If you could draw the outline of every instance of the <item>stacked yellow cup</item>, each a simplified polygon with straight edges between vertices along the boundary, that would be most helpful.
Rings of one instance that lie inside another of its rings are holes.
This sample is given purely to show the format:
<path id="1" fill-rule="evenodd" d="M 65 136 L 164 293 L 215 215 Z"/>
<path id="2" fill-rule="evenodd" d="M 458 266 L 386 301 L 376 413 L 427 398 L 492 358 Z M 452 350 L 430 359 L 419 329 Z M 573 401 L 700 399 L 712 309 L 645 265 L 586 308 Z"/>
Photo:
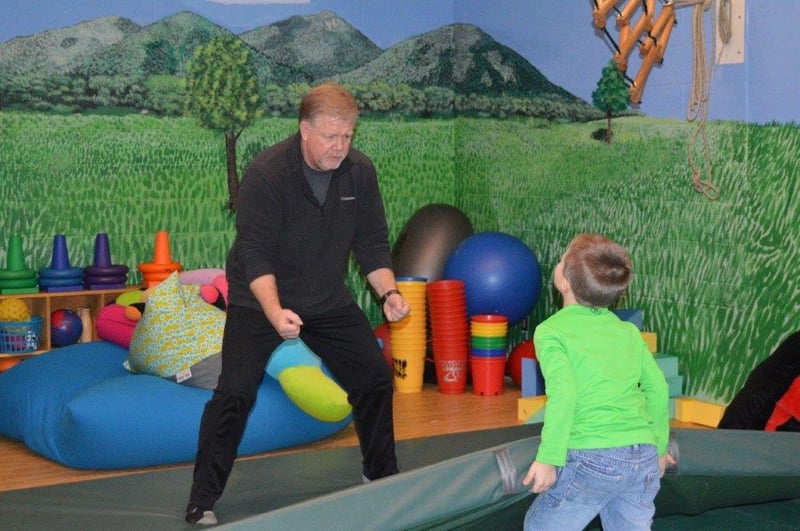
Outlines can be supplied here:
<path id="1" fill-rule="evenodd" d="M 397 284 L 398 288 L 410 306 L 410 312 L 405 318 L 397 322 L 389 323 L 395 388 L 398 392 L 405 393 L 421 392 L 423 385 L 423 376 L 425 365 L 427 342 L 426 297 L 426 287 L 427 279 L 420 277 L 397 277 Z"/>

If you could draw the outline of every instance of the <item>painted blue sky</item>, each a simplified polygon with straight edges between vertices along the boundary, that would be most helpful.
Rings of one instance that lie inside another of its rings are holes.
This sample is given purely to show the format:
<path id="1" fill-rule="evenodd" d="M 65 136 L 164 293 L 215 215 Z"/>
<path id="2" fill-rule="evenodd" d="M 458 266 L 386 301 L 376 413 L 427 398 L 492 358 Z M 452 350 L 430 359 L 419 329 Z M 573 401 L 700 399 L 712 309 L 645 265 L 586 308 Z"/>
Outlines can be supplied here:
<path id="1" fill-rule="evenodd" d="M 144 25 L 181 11 L 192 11 L 236 33 L 281 20 L 295 14 L 308 15 L 327 9 L 335 12 L 384 49 L 405 39 L 456 22 L 475 24 L 500 42 L 520 53 L 554 82 L 589 102 L 602 68 L 613 55 L 610 46 L 592 25 L 593 0 L 501 0 L 291 0 L 279 3 L 275 0 L 57 0 L 0 0 L 0 12 L 6 15 L 0 23 L 0 43 L 19 36 L 72 25 L 101 16 L 119 15 Z M 800 122 L 800 98 L 795 97 L 800 83 L 800 56 L 789 46 L 774 46 L 781 36 L 792 36 L 795 22 L 800 19 L 800 3 L 795 0 L 768 0 L 753 8 L 748 5 L 745 15 L 745 63 L 736 65 L 720 65 L 713 70 L 710 119 L 740 120 L 761 123 L 769 121 Z M 648 79 L 640 110 L 649 115 L 685 119 L 692 82 L 693 53 L 692 30 L 692 7 L 677 10 L 678 24 L 671 36 L 663 64 L 654 68 Z M 712 13 L 704 15 L 707 36 L 712 32 Z M 634 77 L 639 65 L 633 58 L 629 75 Z M 711 45 L 709 40 L 706 53 L 710 55 Z"/>

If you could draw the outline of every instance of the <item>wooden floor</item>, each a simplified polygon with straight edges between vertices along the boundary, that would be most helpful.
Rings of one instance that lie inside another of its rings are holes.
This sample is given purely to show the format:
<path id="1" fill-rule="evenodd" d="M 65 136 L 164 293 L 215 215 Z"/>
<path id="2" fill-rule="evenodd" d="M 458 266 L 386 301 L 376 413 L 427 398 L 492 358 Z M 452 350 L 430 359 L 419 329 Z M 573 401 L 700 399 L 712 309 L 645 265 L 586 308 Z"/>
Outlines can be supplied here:
<path id="1" fill-rule="evenodd" d="M 513 426 L 523 424 L 517 418 L 517 401 L 520 396 L 520 390 L 508 381 L 504 392 L 496 396 L 480 396 L 473 394 L 469 388 L 464 394 L 448 395 L 440 393 L 435 385 L 427 383 L 421 393 L 395 393 L 395 432 L 398 440 Z M 92 471 L 71 469 L 34 454 L 22 444 L 0 436 L 0 491 L 4 491 L 87 480 L 153 470 L 157 468 L 132 469 L 109 471 Z M 357 439 L 352 424 L 335 435 L 311 444 L 242 459 L 293 452 L 348 446 L 357 446 Z M 681 427 L 701 427 L 673 422 Z M 179 465 L 189 467 L 191 463 Z"/>
<path id="2" fill-rule="evenodd" d="M 448 395 L 439 393 L 435 385 L 426 384 L 421 393 L 395 393 L 395 430 L 397 440 L 510 426 L 522 424 L 517 419 L 517 401 L 521 390 L 509 384 L 501 395 L 487 397 L 475 395 L 468 389 L 464 394 Z M 88 480 L 151 470 L 155 468 L 109 471 L 92 471 L 71 469 L 34 454 L 22 444 L 0 436 L 0 491 Z M 357 446 L 357 439 L 352 424 L 335 435 L 308 445 L 262 455 L 266 455 L 347 446 Z M 179 466 L 192 466 L 188 463 Z"/>

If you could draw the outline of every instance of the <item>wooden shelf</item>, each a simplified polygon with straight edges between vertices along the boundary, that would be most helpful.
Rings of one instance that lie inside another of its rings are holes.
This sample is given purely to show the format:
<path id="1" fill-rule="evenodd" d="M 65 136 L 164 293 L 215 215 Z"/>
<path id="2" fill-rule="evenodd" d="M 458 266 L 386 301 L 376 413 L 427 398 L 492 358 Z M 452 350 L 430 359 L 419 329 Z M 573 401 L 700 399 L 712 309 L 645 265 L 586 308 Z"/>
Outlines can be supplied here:
<path id="1" fill-rule="evenodd" d="M 80 308 L 88 308 L 90 312 L 92 325 L 92 340 L 98 340 L 94 324 L 100 309 L 109 303 L 114 302 L 119 294 L 140 288 L 136 284 L 124 288 L 101 290 L 93 290 L 62 292 L 43 292 L 24 294 L 0 295 L 0 300 L 10 298 L 19 299 L 26 303 L 32 316 L 37 315 L 41 317 L 43 321 L 39 348 L 36 352 L 16 353 L 0 353 L 0 357 L 16 356 L 18 355 L 27 356 L 40 354 L 54 348 L 51 343 L 50 334 L 51 323 L 50 322 L 51 314 L 58 309 L 69 309 L 74 311 Z"/>

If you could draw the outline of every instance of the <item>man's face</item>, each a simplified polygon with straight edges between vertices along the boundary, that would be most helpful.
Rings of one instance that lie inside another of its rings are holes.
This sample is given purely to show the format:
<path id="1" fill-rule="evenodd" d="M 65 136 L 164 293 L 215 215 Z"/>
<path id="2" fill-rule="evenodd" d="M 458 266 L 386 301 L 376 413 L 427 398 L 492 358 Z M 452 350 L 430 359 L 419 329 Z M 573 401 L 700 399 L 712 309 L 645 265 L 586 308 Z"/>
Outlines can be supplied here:
<path id="1" fill-rule="evenodd" d="M 302 139 L 304 160 L 311 168 L 317 171 L 329 171 L 338 168 L 342 161 L 348 155 L 354 131 L 355 119 L 322 115 L 311 121 L 303 120 L 300 124 L 300 130 Z"/>

